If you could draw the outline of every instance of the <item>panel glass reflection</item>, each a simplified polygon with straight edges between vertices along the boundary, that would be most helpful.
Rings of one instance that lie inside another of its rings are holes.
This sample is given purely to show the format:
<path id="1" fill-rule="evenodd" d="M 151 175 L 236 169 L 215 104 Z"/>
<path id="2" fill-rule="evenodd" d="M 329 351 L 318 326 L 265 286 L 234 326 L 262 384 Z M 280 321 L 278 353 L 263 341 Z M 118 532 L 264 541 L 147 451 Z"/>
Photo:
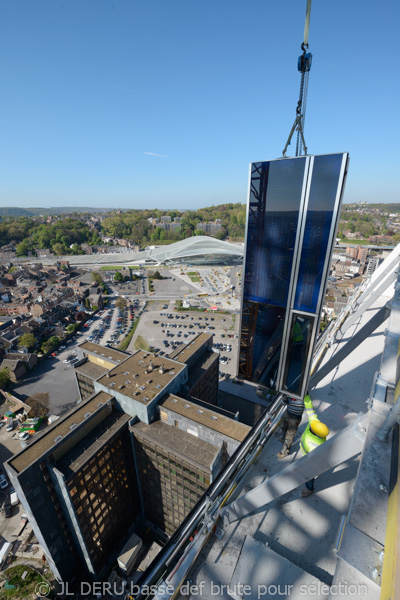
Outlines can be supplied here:
<path id="1" fill-rule="evenodd" d="M 286 307 L 287 303 L 301 200 L 303 184 L 308 159 L 301 157 L 300 158 L 280 160 L 253 164 L 251 174 L 244 286 L 244 299 L 279 306 Z"/>
<path id="2" fill-rule="evenodd" d="M 240 375 L 253 381 L 263 383 L 271 389 L 276 389 L 276 380 L 281 351 L 285 315 L 287 311 L 282 308 L 258 303 L 249 303 L 243 312 L 242 319 L 241 353 L 243 360 L 240 371 Z"/>
<path id="3" fill-rule="evenodd" d="M 283 389 L 288 392 L 298 396 L 301 395 L 304 378 L 309 373 L 306 373 L 306 367 L 309 354 L 313 328 L 315 317 L 302 315 L 294 313 L 291 320 L 290 328 L 288 349 L 284 366 Z"/>
<path id="4" fill-rule="evenodd" d="M 328 248 L 329 238 L 335 206 L 343 157 L 343 154 L 315 156 L 306 220 L 294 306 L 296 310 L 316 313 L 319 295 L 325 263 Z"/>

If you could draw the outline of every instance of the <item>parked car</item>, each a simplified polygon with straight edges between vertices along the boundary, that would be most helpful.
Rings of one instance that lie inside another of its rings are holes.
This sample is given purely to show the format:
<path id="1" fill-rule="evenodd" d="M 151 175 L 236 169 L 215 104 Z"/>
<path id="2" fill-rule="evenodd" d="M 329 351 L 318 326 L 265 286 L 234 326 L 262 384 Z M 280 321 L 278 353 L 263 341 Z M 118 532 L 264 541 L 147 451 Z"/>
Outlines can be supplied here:
<path id="1" fill-rule="evenodd" d="M 20 438 L 18 439 L 25 441 L 29 439 L 30 438 L 30 434 L 27 432 L 21 432 L 18 437 Z"/>
<path id="2" fill-rule="evenodd" d="M 11 418 L 8 422 L 6 429 L 7 432 L 8 430 L 8 432 L 13 430 L 14 426 L 13 418 L 12 420 Z"/>
<path id="3" fill-rule="evenodd" d="M 4 474 L 0 474 L 0 487 L 1 489 L 5 489 L 9 485 L 7 480 Z"/>

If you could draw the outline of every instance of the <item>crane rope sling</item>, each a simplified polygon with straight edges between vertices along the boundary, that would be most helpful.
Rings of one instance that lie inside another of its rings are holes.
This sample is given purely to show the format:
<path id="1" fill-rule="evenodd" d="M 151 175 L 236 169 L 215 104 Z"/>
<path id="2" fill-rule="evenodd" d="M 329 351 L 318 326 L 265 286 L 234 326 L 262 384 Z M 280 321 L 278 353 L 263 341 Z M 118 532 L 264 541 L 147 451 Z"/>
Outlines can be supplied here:
<path id="1" fill-rule="evenodd" d="M 291 130 L 283 152 L 283 157 L 286 156 L 287 149 L 291 142 L 292 137 L 295 131 L 297 131 L 296 156 L 302 155 L 302 153 L 307 154 L 307 147 L 305 141 L 304 135 L 305 117 L 307 101 L 309 73 L 312 61 L 312 54 L 307 51 L 309 46 L 308 43 L 310 20 L 311 10 L 311 4 L 312 0 L 307 0 L 306 17 L 304 31 L 304 39 L 301 48 L 303 53 L 298 59 L 298 70 L 301 74 L 300 91 L 299 98 L 296 109 L 296 115 L 294 123 Z"/>

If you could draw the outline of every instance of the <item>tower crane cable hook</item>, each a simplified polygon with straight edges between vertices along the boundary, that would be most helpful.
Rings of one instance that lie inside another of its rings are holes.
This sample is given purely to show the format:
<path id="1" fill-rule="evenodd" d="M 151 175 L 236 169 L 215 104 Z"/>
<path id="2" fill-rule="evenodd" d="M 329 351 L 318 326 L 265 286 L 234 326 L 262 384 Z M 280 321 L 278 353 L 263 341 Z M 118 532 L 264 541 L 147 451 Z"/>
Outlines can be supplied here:
<path id="1" fill-rule="evenodd" d="M 306 106 L 307 102 L 308 86 L 309 72 L 311 68 L 312 58 L 312 54 L 307 51 L 309 46 L 308 42 L 311 8 L 311 4 L 312 0 L 307 0 L 306 17 L 304 31 L 304 38 L 301 47 L 303 53 L 298 59 L 298 70 L 301 74 L 300 90 L 298 103 L 296 109 L 296 116 L 283 152 L 283 157 L 286 156 L 287 149 L 291 142 L 292 137 L 295 131 L 297 131 L 296 156 L 302 155 L 304 148 L 304 154 L 307 154 L 307 147 L 305 142 L 304 133 Z"/>

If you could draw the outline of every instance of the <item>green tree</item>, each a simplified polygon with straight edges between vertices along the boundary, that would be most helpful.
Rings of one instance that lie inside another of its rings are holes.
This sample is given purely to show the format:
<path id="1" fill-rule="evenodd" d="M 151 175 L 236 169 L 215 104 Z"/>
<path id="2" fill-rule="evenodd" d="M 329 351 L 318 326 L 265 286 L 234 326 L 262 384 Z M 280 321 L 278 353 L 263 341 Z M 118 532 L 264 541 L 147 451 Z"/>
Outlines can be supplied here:
<path id="1" fill-rule="evenodd" d="M 56 347 L 57 347 L 60 342 L 60 341 L 59 337 L 55 336 L 51 336 L 49 339 L 43 342 L 41 347 L 44 353 L 45 353 Z"/>
<path id="2" fill-rule="evenodd" d="M 125 309 L 126 303 L 125 299 L 121 297 L 118 297 L 118 298 L 116 301 L 115 305 L 118 309 L 122 311 Z"/>
<path id="3" fill-rule="evenodd" d="M 117 271 L 114 276 L 113 280 L 116 282 L 123 282 L 124 279 L 123 278 L 122 274 L 118 271 Z"/>
<path id="4" fill-rule="evenodd" d="M 18 341 L 18 345 L 19 347 L 23 347 L 29 349 L 33 347 L 36 343 L 36 339 L 33 333 L 27 333 L 22 335 L 21 335 Z"/>
<path id="5" fill-rule="evenodd" d="M 68 333 L 73 333 L 79 328 L 79 324 L 75 323 L 76 324 L 69 324 L 66 329 Z"/>
<path id="6" fill-rule="evenodd" d="M 93 271 L 91 274 L 91 278 L 93 282 L 100 286 L 104 284 L 104 281 L 99 272 Z"/>
<path id="7" fill-rule="evenodd" d="M 10 384 L 11 380 L 9 372 L 9 370 L 7 367 L 0 369 L 0 389 L 4 389 Z"/>

